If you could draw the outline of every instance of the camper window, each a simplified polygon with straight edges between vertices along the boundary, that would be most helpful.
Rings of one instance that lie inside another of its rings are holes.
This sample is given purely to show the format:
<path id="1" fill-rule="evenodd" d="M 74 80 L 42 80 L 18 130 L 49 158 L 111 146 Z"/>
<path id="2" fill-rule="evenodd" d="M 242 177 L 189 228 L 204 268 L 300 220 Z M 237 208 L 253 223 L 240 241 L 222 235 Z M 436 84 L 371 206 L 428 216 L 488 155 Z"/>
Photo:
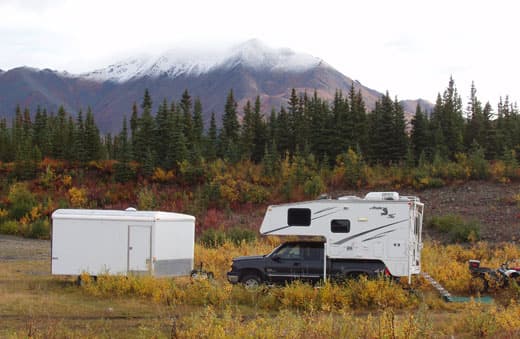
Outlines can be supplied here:
<path id="1" fill-rule="evenodd" d="M 310 226 L 311 222 L 311 210 L 307 208 L 289 208 L 288 211 L 288 220 L 287 222 L 289 226 Z"/>
<path id="2" fill-rule="evenodd" d="M 346 219 L 341 219 L 343 220 L 332 220 L 331 223 L 331 232 L 334 233 L 349 233 L 350 231 L 350 221 Z"/>

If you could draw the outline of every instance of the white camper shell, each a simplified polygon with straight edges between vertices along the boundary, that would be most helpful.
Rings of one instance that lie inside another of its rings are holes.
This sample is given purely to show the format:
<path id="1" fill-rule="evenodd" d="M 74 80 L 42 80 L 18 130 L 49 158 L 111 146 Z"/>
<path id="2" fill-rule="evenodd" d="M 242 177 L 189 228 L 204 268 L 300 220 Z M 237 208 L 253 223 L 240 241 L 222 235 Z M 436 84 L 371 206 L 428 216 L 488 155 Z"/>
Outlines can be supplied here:
<path id="1" fill-rule="evenodd" d="M 411 278 L 411 275 L 420 273 L 420 255 L 422 247 L 421 235 L 424 206 L 416 196 L 401 196 L 396 192 L 370 192 L 363 198 L 352 196 L 341 197 L 337 199 L 328 199 L 269 206 L 259 232 L 264 235 L 293 236 L 319 236 L 325 239 L 325 254 L 330 259 L 342 259 L 379 260 L 384 263 L 390 273 L 394 276 Z"/>
<path id="2" fill-rule="evenodd" d="M 148 274 L 156 276 L 170 276 L 189 275 L 193 268 L 195 221 L 194 216 L 176 213 L 148 211 L 137 211 L 131 208 L 125 211 L 115 210 L 59 209 L 52 214 L 51 272 L 55 275 L 79 275 L 85 272 L 94 276 L 101 274 Z"/>

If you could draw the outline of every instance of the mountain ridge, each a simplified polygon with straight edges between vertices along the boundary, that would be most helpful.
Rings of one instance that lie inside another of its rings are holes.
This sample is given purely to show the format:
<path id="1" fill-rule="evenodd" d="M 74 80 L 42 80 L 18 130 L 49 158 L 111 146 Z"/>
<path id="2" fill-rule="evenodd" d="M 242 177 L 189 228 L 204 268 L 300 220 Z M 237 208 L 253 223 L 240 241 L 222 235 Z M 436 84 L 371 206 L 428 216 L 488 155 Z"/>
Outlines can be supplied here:
<path id="1" fill-rule="evenodd" d="M 215 112 L 218 122 L 221 118 L 227 94 L 231 88 L 239 105 L 239 113 L 247 100 L 253 101 L 258 95 L 261 99 L 263 112 L 268 113 L 273 108 L 277 109 L 286 104 L 293 87 L 299 92 L 306 91 L 310 94 L 315 91 L 324 99 L 331 101 L 337 89 L 347 93 L 353 84 L 357 90 L 361 91 L 368 109 L 371 109 L 382 93 L 361 84 L 338 71 L 321 59 L 304 53 L 298 53 L 286 48 L 270 48 L 258 40 L 253 39 L 225 51 L 219 51 L 212 55 L 193 56 L 193 52 L 177 53 L 170 51 L 154 56 L 127 59 L 93 71 L 75 75 L 66 71 L 19 67 L 0 73 L 0 115 L 12 117 L 17 104 L 30 109 L 33 114 L 38 105 L 54 112 L 62 104 L 71 114 L 91 106 L 97 122 L 103 132 L 116 132 L 120 130 L 124 116 L 129 117 L 133 102 L 140 101 L 145 89 L 149 89 L 154 105 L 153 111 L 163 99 L 178 101 L 186 88 L 193 98 L 200 97 L 207 126 L 211 112 Z M 418 101 L 428 110 L 432 104 L 418 100 L 401 101 L 408 114 L 413 113 Z"/>

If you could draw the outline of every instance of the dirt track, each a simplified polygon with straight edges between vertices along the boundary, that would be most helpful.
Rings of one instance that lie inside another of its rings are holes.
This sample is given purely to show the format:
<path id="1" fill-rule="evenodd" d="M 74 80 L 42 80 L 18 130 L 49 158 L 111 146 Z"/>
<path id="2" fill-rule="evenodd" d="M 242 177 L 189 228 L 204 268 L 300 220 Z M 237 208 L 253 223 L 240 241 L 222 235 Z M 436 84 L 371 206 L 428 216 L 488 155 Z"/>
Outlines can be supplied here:
<path id="1" fill-rule="evenodd" d="M 24 239 L 24 238 L 0 234 L 0 261 L 34 260 L 50 260 L 50 241 L 46 240 Z"/>

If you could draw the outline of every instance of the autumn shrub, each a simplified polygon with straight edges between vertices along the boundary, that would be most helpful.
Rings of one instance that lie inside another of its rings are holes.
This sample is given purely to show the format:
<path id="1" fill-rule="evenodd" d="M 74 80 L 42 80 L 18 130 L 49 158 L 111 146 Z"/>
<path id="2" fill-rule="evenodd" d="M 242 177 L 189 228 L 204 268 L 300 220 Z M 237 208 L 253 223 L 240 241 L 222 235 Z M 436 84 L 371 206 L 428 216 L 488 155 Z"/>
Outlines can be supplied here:
<path id="1" fill-rule="evenodd" d="M 349 289 L 349 298 L 351 301 L 351 306 L 354 308 L 398 308 L 409 307 L 411 304 L 411 298 L 401 286 L 393 282 L 392 280 L 383 278 L 369 279 L 367 277 L 361 276 L 359 279 L 347 281 L 347 285 Z"/>
<path id="2" fill-rule="evenodd" d="M 325 191 L 326 188 L 324 183 L 320 175 L 316 175 L 311 178 L 305 181 L 303 188 L 304 193 L 306 197 L 311 198 L 315 198 Z"/>
<path id="3" fill-rule="evenodd" d="M 36 198 L 32 192 L 28 189 L 27 184 L 23 183 L 16 183 L 10 186 L 8 197 L 8 201 L 10 202 L 9 213 L 10 218 L 18 220 L 31 211 L 37 204 Z"/>
<path id="4" fill-rule="evenodd" d="M 50 165 L 47 165 L 44 171 L 42 171 L 39 177 L 39 182 L 42 187 L 48 189 L 54 186 L 55 181 L 57 177 L 55 172 Z"/>
<path id="5" fill-rule="evenodd" d="M 19 233 L 19 224 L 17 221 L 13 220 L 6 220 L 0 223 L 0 233 L 3 234 L 15 235 Z"/>
<path id="6" fill-rule="evenodd" d="M 142 187 L 137 194 L 137 205 L 139 210 L 152 210 L 155 208 L 156 202 L 154 191 L 147 187 Z"/>
<path id="7" fill-rule="evenodd" d="M 243 242 L 247 243 L 251 243 L 256 240 L 256 232 L 250 229 L 235 227 L 232 228 L 228 230 L 227 230 L 225 235 L 227 239 L 237 246 L 241 244 Z"/>
<path id="8" fill-rule="evenodd" d="M 173 171 L 174 170 L 165 170 L 159 167 L 156 167 L 152 176 L 152 180 L 157 182 L 166 183 L 171 182 L 175 179 L 175 175 Z"/>
<path id="9" fill-rule="evenodd" d="M 5 209 L 1 208 L 0 209 L 0 223 L 4 223 L 3 222 L 8 220 L 9 215 L 9 211 Z"/>
<path id="10" fill-rule="evenodd" d="M 466 221 L 461 217 L 457 215 L 448 214 L 450 215 L 439 216 L 435 216 L 430 219 L 428 226 L 440 232 L 447 234 L 452 242 L 460 242 L 475 241 L 480 238 L 480 224 L 476 221 Z"/>
<path id="11" fill-rule="evenodd" d="M 212 228 L 208 228 L 208 229 L 204 231 L 201 235 L 199 239 L 200 243 L 204 245 L 205 246 L 215 248 L 222 246 L 226 240 L 226 235 L 224 231 Z"/>
<path id="12" fill-rule="evenodd" d="M 282 287 L 284 288 L 275 289 L 271 292 L 275 294 L 278 299 L 280 304 L 285 308 L 294 308 L 292 309 L 311 311 L 319 309 L 318 300 L 318 290 L 311 285 L 297 281 Z"/>
<path id="13" fill-rule="evenodd" d="M 342 172 L 344 181 L 347 187 L 360 187 L 367 182 L 367 178 L 365 170 L 365 163 L 362 156 L 355 151 L 349 148 L 347 152 L 339 155 L 336 159 L 336 166 L 343 169 L 340 173 Z"/>
<path id="14" fill-rule="evenodd" d="M 137 170 L 127 162 L 117 162 L 113 165 L 114 173 L 114 179 L 119 183 L 126 183 L 130 181 L 135 179 L 137 174 Z"/>
<path id="15" fill-rule="evenodd" d="M 68 191 L 71 206 L 77 208 L 85 208 L 87 204 L 88 201 L 87 196 L 87 190 L 84 188 L 71 187 Z"/>
<path id="16" fill-rule="evenodd" d="M 240 184 L 240 201 L 243 203 L 249 203 L 260 204 L 265 202 L 269 199 L 270 195 L 269 190 L 262 186 L 255 184 L 249 183 L 244 181 L 240 181 L 239 186 Z"/>
<path id="17" fill-rule="evenodd" d="M 30 238 L 36 238 L 40 239 L 45 238 L 45 239 L 49 237 L 50 233 L 50 224 L 48 219 L 46 218 L 42 218 L 37 220 L 36 220 L 29 225 L 28 232 L 27 236 Z"/>
<path id="18" fill-rule="evenodd" d="M 490 175 L 490 167 L 489 162 L 485 159 L 484 148 L 475 145 L 472 150 L 469 157 L 469 164 L 471 168 L 471 178 L 474 179 L 481 180 L 488 179 Z"/>

